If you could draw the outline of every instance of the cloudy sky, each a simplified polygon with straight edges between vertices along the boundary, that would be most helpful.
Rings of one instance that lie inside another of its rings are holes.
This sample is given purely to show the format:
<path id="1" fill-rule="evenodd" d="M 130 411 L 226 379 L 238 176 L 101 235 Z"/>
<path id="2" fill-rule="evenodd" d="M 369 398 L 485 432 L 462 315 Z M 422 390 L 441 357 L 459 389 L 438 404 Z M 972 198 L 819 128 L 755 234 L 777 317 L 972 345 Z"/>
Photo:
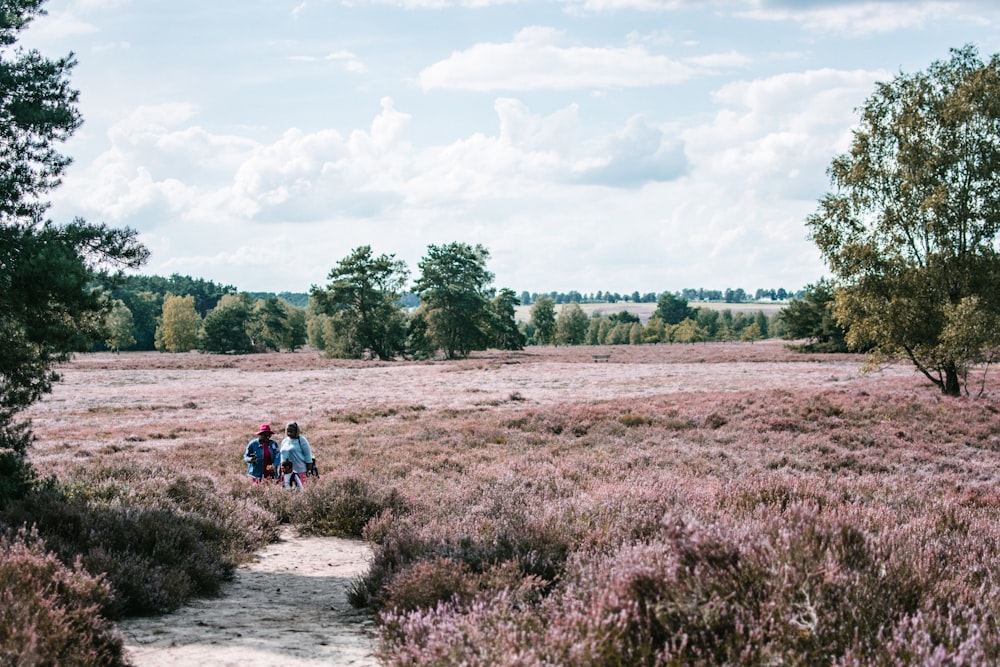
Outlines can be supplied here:
<path id="1" fill-rule="evenodd" d="M 253 291 L 306 291 L 355 248 L 366 244 L 405 261 L 414 273 L 428 245 L 459 241 L 487 246 L 496 286 L 529 291 L 675 291 L 686 287 L 799 289 L 825 273 L 802 222 L 828 187 L 826 167 L 849 143 L 856 109 L 880 81 L 949 58 L 949 49 L 973 42 L 984 57 L 1000 50 L 1000 5 L 991 1 L 673 0 L 51 0 L 22 41 L 52 57 L 74 52 L 79 62 L 73 77 L 85 123 L 65 149 L 76 160 L 54 198 L 53 219 L 83 218 L 136 228 L 153 255 L 143 273 L 192 275 Z"/>

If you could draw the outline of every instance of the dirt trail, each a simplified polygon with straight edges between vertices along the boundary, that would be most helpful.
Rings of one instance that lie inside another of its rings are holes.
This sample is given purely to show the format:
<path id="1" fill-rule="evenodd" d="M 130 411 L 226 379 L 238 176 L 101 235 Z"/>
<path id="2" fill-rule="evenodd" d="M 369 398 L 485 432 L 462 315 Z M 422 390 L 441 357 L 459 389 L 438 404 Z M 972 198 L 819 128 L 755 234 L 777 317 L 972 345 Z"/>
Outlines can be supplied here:
<path id="1" fill-rule="evenodd" d="M 174 613 L 154 618 L 131 619 L 120 624 L 129 660 L 138 667 L 158 667 L 188 665 L 253 667 L 278 664 L 288 667 L 312 665 L 343 667 L 376 666 L 372 625 L 367 616 L 349 606 L 345 595 L 353 579 L 365 570 L 370 551 L 361 541 L 332 538 L 297 537 L 288 529 L 280 541 L 265 548 L 252 563 L 237 569 L 233 581 L 225 584 L 221 598 L 197 600 Z"/>

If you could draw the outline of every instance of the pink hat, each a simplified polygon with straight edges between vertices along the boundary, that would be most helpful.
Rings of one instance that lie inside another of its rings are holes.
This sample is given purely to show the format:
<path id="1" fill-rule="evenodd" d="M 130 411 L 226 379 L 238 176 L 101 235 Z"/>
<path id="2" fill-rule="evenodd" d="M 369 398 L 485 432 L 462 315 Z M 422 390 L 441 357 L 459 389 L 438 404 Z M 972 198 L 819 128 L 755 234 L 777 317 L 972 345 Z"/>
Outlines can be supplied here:
<path id="1" fill-rule="evenodd" d="M 274 433 L 268 423 L 260 424 L 260 427 L 256 435 L 267 434 L 269 435 Z"/>

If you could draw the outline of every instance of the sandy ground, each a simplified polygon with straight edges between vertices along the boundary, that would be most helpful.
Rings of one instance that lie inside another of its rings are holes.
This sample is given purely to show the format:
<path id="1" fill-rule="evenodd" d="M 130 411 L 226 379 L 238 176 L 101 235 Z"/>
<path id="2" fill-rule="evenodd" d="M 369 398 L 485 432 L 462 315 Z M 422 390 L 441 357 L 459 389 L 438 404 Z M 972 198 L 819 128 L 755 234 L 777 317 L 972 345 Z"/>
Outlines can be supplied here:
<path id="1" fill-rule="evenodd" d="M 158 617 L 130 619 L 119 624 L 130 661 L 138 667 L 158 667 L 188 665 L 249 667 L 282 665 L 286 667 L 321 665 L 339 667 L 377 665 L 373 652 L 375 646 L 370 618 L 350 606 L 345 595 L 353 579 L 366 568 L 370 550 L 362 541 L 333 538 L 297 537 L 289 528 L 281 540 L 260 552 L 255 561 L 237 570 L 233 581 L 226 584 L 220 598 L 197 600 L 174 613 Z"/>

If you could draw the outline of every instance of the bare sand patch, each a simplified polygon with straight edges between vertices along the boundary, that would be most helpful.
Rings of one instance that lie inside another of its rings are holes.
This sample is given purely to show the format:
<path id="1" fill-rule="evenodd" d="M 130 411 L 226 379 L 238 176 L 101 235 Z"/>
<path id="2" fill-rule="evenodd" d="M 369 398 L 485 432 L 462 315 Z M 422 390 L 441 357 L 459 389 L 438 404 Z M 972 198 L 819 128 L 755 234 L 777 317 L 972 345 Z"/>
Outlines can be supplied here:
<path id="1" fill-rule="evenodd" d="M 281 540 L 263 549 L 254 561 L 237 569 L 233 580 L 225 584 L 221 597 L 195 600 L 174 613 L 156 617 L 130 619 L 119 623 L 130 661 L 138 667 L 161 667 L 181 665 L 237 666 L 242 667 L 325 665 L 339 667 L 358 667 L 378 664 L 373 655 L 375 643 L 370 616 L 349 606 L 346 595 L 352 580 L 366 568 L 370 550 L 362 541 L 325 537 L 300 537 L 287 527 Z"/>

